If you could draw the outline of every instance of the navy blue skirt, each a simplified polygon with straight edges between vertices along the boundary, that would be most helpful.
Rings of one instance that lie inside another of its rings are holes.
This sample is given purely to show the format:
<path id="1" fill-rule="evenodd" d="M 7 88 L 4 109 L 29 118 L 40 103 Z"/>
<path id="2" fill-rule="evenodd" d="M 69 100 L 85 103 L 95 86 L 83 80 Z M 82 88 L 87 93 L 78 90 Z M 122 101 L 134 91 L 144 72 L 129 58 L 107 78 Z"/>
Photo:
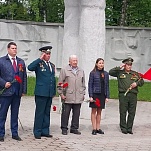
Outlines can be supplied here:
<path id="1" fill-rule="evenodd" d="M 99 93 L 95 94 L 97 93 L 93 94 L 93 98 L 94 100 L 98 99 L 100 102 L 100 107 L 99 107 L 94 103 L 96 102 L 90 102 L 89 105 L 90 108 L 98 108 L 105 109 L 105 95 L 101 93 Z"/>

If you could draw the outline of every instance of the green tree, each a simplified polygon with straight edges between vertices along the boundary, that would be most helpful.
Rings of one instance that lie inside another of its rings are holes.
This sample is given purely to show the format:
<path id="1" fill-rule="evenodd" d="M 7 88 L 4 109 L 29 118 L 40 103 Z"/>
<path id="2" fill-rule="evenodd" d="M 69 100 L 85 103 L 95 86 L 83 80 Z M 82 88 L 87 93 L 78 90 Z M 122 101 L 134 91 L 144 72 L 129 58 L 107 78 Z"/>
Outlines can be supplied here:
<path id="1" fill-rule="evenodd" d="M 0 18 L 2 19 L 17 20 L 30 20 L 30 14 L 29 16 L 28 11 L 26 7 L 25 7 L 23 2 L 25 1 L 11 0 L 5 0 L 5 2 L 0 2 Z"/>
<path id="2" fill-rule="evenodd" d="M 29 0 L 29 7 L 30 9 L 33 13 L 35 17 L 35 21 L 53 22 L 62 22 L 63 24 L 64 18 L 64 0 Z"/>
<path id="3" fill-rule="evenodd" d="M 0 19 L 22 20 L 24 20 L 42 22 L 48 22 L 63 23 L 64 21 L 64 8 L 65 10 L 64 4 L 64 0 L 7 0 L 3 1 L 0 1 Z M 106 11 L 105 9 L 106 17 L 106 25 L 115 26 L 135 26 L 150 27 L 151 25 L 151 0 L 106 0 Z"/>
<path id="4" fill-rule="evenodd" d="M 115 26 L 135 26 L 150 27 L 151 25 L 151 0 L 106 0 L 106 25 Z"/>
<path id="5" fill-rule="evenodd" d="M 134 1 L 130 1 L 128 5 L 130 6 L 128 6 L 127 15 L 127 22 L 126 26 L 134 26 L 147 27 L 151 27 L 151 0 L 142 0 L 136 1 L 138 0 L 132 0 Z"/>

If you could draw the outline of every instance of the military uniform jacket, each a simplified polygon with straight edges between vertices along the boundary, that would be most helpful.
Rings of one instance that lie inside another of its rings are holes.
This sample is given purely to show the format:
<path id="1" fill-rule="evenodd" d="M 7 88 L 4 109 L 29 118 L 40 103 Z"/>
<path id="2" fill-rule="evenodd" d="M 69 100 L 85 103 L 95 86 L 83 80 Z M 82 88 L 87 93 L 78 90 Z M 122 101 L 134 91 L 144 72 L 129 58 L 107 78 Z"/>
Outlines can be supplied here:
<path id="1" fill-rule="evenodd" d="M 124 68 L 122 71 L 120 68 L 121 67 L 116 67 L 114 68 L 109 71 L 109 75 L 116 77 L 117 77 L 118 83 L 118 91 L 121 92 L 126 92 L 126 91 L 134 81 L 135 83 L 136 81 L 137 87 L 134 88 L 130 90 L 130 92 L 137 93 L 138 93 L 138 86 L 142 86 L 144 83 L 144 81 L 136 71 L 131 70 L 129 73 L 125 72 Z"/>
<path id="2" fill-rule="evenodd" d="M 27 92 L 27 78 L 26 69 L 25 65 L 24 60 L 18 57 L 16 57 L 17 63 L 17 71 L 15 72 L 10 59 L 9 59 L 8 55 L 5 56 L 0 58 L 0 90 L 2 90 L 5 86 L 6 82 L 12 82 L 14 79 L 15 75 L 19 76 L 21 78 L 22 82 L 20 83 L 14 82 L 16 83 L 12 83 L 11 87 L 10 87 L 3 92 L 1 96 L 10 96 L 14 94 L 16 90 L 14 89 L 16 89 L 15 85 L 17 84 L 18 85 L 17 90 L 18 88 L 17 93 L 17 95 L 22 96 L 22 94 L 26 94 Z"/>
<path id="3" fill-rule="evenodd" d="M 50 62 L 52 70 L 52 73 L 49 69 L 45 62 L 39 58 L 38 59 L 34 61 L 28 66 L 28 70 L 31 71 L 35 71 L 36 77 L 35 93 L 35 95 L 49 97 L 54 97 L 56 94 L 56 87 L 55 70 L 55 65 Z"/>

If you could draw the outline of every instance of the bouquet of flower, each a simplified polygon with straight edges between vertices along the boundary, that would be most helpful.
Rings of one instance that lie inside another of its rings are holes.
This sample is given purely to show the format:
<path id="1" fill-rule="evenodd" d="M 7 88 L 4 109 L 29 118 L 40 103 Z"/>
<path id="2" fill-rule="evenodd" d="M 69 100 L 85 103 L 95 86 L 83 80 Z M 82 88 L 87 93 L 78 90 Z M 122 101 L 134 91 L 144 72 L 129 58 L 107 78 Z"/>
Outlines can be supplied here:
<path id="1" fill-rule="evenodd" d="M 101 106 L 100 101 L 97 97 L 95 103 L 95 104 L 98 108 L 99 107 Z"/>
<path id="2" fill-rule="evenodd" d="M 68 85 L 67 81 L 66 83 L 60 83 L 62 82 L 58 83 L 57 89 L 58 88 L 59 88 L 63 89 L 63 93 L 65 96 L 65 90 L 68 86 Z M 64 105 L 65 101 L 66 100 L 61 99 L 62 104 L 62 108 L 65 112 L 65 103 Z"/>
<path id="3" fill-rule="evenodd" d="M 101 105 L 100 100 L 97 98 L 94 100 L 93 101 L 97 107 L 100 107 Z M 85 102 L 90 102 L 90 100 L 86 100 Z"/>
<path id="4" fill-rule="evenodd" d="M 142 75 L 140 73 L 138 77 L 136 74 L 133 74 L 131 78 L 131 80 L 134 80 L 134 82 L 140 81 L 142 79 Z M 132 89 L 132 85 L 130 85 L 130 86 L 126 91 L 124 94 L 124 96 L 126 96 L 128 92 Z"/>
<path id="5" fill-rule="evenodd" d="M 57 111 L 55 110 L 57 109 L 55 105 L 53 107 L 53 111 Z"/>
<path id="6" fill-rule="evenodd" d="M 137 79 L 133 82 L 140 81 L 142 79 L 151 80 L 151 68 L 143 74 L 141 73 L 137 73 L 139 74 L 139 78 L 136 78 Z M 128 92 L 133 88 L 130 86 L 125 93 L 124 96 L 126 96 Z M 132 74 L 132 79 L 135 78 L 136 75 L 135 73 L 133 76 Z"/>
<path id="7" fill-rule="evenodd" d="M 21 83 L 22 83 L 22 79 L 18 76 L 16 75 L 13 81 L 9 82 L 12 84 L 16 82 Z M 6 87 L 4 88 L 0 91 L 0 95 L 2 95 L 2 94 L 7 88 Z"/>

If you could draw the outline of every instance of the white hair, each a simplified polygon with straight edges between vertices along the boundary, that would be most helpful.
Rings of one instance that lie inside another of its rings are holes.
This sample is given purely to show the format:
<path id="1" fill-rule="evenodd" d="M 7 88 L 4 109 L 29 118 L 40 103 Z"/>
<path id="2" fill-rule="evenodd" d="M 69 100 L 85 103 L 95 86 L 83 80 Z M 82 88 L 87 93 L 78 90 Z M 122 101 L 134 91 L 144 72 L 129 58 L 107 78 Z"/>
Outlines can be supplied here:
<path id="1" fill-rule="evenodd" d="M 73 58 L 77 58 L 77 56 L 75 55 L 70 55 L 69 60 L 69 61 L 73 59 Z"/>

